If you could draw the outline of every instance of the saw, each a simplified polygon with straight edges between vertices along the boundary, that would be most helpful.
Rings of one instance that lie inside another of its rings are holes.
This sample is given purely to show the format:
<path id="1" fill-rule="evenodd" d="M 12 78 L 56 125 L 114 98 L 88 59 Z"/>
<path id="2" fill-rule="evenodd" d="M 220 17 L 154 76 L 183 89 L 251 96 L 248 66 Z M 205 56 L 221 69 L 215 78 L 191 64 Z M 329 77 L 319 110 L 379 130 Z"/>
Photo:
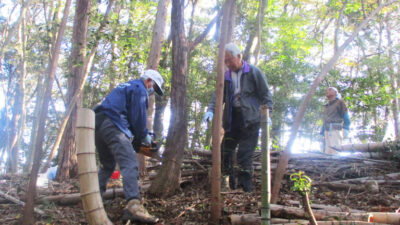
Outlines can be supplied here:
<path id="1" fill-rule="evenodd" d="M 149 145 L 147 145 L 143 143 L 140 141 L 134 139 L 132 143 L 133 146 L 135 151 L 139 154 L 145 155 L 145 156 L 161 160 L 161 157 L 159 152 L 162 142 L 162 141 L 159 142 L 155 140 L 155 136 L 154 133 L 149 133 L 149 134 L 152 138 L 151 144 Z"/>

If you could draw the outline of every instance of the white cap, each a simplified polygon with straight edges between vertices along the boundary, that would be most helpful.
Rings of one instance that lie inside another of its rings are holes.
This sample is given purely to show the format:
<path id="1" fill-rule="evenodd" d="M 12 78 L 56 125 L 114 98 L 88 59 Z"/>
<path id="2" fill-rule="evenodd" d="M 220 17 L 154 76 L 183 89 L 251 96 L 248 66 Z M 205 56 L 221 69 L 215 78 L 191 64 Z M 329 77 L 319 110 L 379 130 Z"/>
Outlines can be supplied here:
<path id="1" fill-rule="evenodd" d="M 149 70 L 145 70 L 143 74 L 141 76 L 142 79 L 147 79 L 149 78 L 153 80 L 156 85 L 155 85 L 154 89 L 157 94 L 161 96 L 162 96 L 164 92 L 162 88 L 164 81 L 160 73 L 157 71 L 150 69 Z"/>

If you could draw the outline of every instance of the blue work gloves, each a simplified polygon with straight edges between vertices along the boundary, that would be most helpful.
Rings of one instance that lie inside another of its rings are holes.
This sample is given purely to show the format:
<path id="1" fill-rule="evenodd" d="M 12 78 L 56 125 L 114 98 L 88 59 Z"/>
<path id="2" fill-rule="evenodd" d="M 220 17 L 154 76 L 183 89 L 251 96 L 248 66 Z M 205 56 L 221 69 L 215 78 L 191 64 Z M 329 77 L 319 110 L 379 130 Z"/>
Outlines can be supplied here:
<path id="1" fill-rule="evenodd" d="M 152 138 L 151 137 L 148 133 L 142 141 L 142 143 L 148 146 L 151 145 Z"/>
<path id="2" fill-rule="evenodd" d="M 344 129 L 343 132 L 344 138 L 348 138 L 349 134 L 349 129 Z"/>
<path id="3" fill-rule="evenodd" d="M 210 122 L 212 120 L 213 116 L 213 112 L 208 111 L 204 114 L 203 121 L 206 122 Z"/>

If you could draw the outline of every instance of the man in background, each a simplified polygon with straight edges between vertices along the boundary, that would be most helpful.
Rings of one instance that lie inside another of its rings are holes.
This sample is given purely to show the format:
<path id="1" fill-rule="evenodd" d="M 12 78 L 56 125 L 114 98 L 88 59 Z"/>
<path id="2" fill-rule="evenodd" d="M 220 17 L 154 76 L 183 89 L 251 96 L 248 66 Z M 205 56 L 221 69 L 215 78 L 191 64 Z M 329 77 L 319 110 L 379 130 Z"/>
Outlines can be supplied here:
<path id="1" fill-rule="evenodd" d="M 326 91 L 326 96 L 328 103 L 324 106 L 323 121 L 323 126 L 320 134 L 324 136 L 325 143 L 324 152 L 328 154 L 335 154 L 338 152 L 334 149 L 340 149 L 343 139 L 348 137 L 350 124 L 350 119 L 347 107 L 345 103 L 342 99 L 337 89 L 333 87 L 329 87 Z"/>

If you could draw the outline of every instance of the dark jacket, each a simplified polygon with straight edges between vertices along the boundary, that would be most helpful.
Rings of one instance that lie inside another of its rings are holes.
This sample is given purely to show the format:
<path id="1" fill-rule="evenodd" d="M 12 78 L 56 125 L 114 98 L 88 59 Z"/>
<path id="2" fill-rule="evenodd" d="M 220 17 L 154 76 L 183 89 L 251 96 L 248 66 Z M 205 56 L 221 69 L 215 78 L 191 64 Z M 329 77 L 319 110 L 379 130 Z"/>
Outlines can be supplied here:
<path id="1" fill-rule="evenodd" d="M 130 138 L 134 136 L 140 140 L 144 138 L 147 135 L 148 131 L 146 127 L 147 119 L 148 97 L 148 93 L 142 80 L 139 79 L 120 84 L 108 94 L 102 103 L 98 106 L 95 109 L 96 114 L 103 113 L 123 132 Z"/>
<path id="2" fill-rule="evenodd" d="M 348 130 L 350 126 L 350 118 L 349 116 L 348 109 L 345 103 L 342 99 L 335 99 L 333 100 L 328 102 L 324 107 L 323 122 L 323 126 L 321 131 L 321 135 L 324 131 L 325 130 L 329 130 L 333 129 L 338 130 L 346 129 Z"/>
<path id="3" fill-rule="evenodd" d="M 260 122 L 260 105 L 267 104 L 271 111 L 273 105 L 271 92 L 270 92 L 267 81 L 265 76 L 259 68 L 253 65 L 248 64 L 243 60 L 243 65 L 240 85 L 241 83 L 240 103 L 245 125 L 246 127 L 252 124 Z M 230 130 L 232 122 L 232 111 L 233 91 L 231 75 L 231 71 L 229 70 L 225 72 L 224 89 L 224 94 L 223 101 L 225 105 L 223 113 L 223 126 L 226 132 Z M 207 111 L 214 112 L 215 108 L 215 92 Z"/>

